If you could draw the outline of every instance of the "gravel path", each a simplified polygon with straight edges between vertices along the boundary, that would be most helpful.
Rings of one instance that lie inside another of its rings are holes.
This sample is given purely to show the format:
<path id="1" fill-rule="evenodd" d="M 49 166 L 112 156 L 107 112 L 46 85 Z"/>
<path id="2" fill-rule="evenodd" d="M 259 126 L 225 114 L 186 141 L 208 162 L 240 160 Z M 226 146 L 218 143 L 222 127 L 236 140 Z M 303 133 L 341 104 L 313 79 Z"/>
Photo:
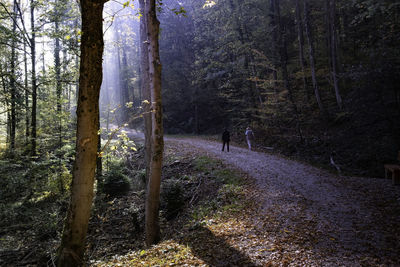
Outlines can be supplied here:
<path id="1" fill-rule="evenodd" d="M 400 266 L 400 261 L 398 257 L 400 250 L 400 187 L 392 185 L 391 180 L 342 176 L 341 177 L 308 165 L 269 154 L 251 151 L 238 147 L 231 147 L 230 152 L 222 152 L 220 143 L 193 138 L 167 138 L 165 142 L 176 142 L 176 147 L 188 147 L 213 157 L 218 158 L 227 164 L 246 173 L 254 179 L 256 185 L 261 191 L 259 199 L 262 204 L 262 209 L 259 213 L 259 217 L 255 219 L 254 224 L 259 224 L 259 221 L 268 216 L 279 222 L 279 227 L 287 232 L 295 232 L 297 242 L 291 245 L 286 244 L 285 249 L 287 253 L 300 254 L 304 259 L 305 253 L 314 260 L 305 264 L 317 265 L 344 266 Z M 259 230 L 265 232 L 268 226 L 262 225 Z"/>
<path id="2" fill-rule="evenodd" d="M 230 152 L 221 152 L 222 143 L 195 138 L 174 138 L 166 137 L 165 142 L 179 149 L 188 149 L 199 154 L 203 154 L 220 159 L 225 163 L 249 175 L 260 193 L 257 199 L 262 207 L 253 218 L 253 232 L 249 235 L 257 234 L 269 238 L 270 244 L 281 244 L 279 251 L 266 252 L 260 256 L 260 246 L 253 248 L 245 243 L 237 245 L 246 248 L 248 254 L 254 254 L 254 249 L 257 249 L 257 256 L 267 258 L 266 263 L 274 265 L 316 266 L 400 266 L 400 186 L 393 186 L 391 180 L 377 178 L 338 176 L 321 169 L 271 154 L 252 151 L 231 145 Z"/>

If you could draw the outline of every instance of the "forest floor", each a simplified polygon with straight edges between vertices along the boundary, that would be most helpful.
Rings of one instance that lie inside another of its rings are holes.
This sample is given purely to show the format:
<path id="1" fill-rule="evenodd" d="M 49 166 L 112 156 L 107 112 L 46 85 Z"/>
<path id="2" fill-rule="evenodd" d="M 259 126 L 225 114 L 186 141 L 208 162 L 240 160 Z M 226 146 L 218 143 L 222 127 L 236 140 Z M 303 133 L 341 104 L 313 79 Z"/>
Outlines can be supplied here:
<path id="1" fill-rule="evenodd" d="M 338 176 L 321 169 L 276 155 L 248 150 L 238 146 L 231 146 L 230 152 L 222 152 L 220 142 L 193 137 L 166 137 L 161 198 L 161 224 L 162 239 L 159 244 L 148 249 L 144 245 L 143 227 L 144 191 L 140 185 L 133 186 L 127 195 L 112 197 L 102 194 L 97 195 L 88 234 L 87 264 L 91 266 L 400 266 L 400 187 L 392 185 L 390 180 L 362 177 Z M 4 215 L 0 237 L 0 266 L 51 266 L 59 241 L 65 204 L 55 207 L 54 197 L 50 197 L 47 202 L 31 203 L 27 215 L 25 207 L 12 208 L 18 216 Z M 128 159 L 136 164 L 132 169 L 143 170 L 143 150 L 139 151 Z M 51 213 L 56 217 L 43 226 L 43 215 Z M 135 135 L 128 131 L 128 136 Z"/>

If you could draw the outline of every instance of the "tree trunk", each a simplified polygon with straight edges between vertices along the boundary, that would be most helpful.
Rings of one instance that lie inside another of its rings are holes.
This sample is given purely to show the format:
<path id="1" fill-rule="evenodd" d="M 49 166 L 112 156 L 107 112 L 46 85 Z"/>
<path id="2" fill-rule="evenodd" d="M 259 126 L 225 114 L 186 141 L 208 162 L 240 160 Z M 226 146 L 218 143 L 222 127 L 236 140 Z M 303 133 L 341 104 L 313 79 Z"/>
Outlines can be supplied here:
<path id="1" fill-rule="evenodd" d="M 70 104 L 71 96 L 71 85 L 70 83 L 66 83 L 64 84 L 66 91 L 65 89 L 64 94 L 66 98 L 66 100 L 68 100 L 65 107 L 64 106 L 64 111 L 69 112 L 70 110 L 71 102 Z M 66 47 L 64 41 L 62 47 L 63 62 L 62 65 L 63 66 L 62 70 L 64 75 L 67 73 L 68 65 L 68 56 Z"/>
<path id="2" fill-rule="evenodd" d="M 126 42 L 125 40 L 123 44 L 122 57 L 122 97 L 124 117 L 125 118 L 124 122 L 127 123 L 129 119 L 129 108 L 125 105 L 129 102 L 129 82 L 128 71 L 129 67 L 127 63 L 127 56 L 126 51 L 127 47 L 125 46 Z M 132 93 L 133 95 L 133 91 L 132 89 Z M 132 102 L 134 101 L 133 99 Z"/>
<path id="3" fill-rule="evenodd" d="M 31 46 L 31 60 L 32 70 L 31 74 L 32 92 L 32 108 L 31 117 L 32 115 L 31 122 L 31 155 L 34 156 L 36 155 L 36 142 L 37 134 L 36 130 L 37 124 L 36 116 L 37 106 L 37 95 L 36 72 L 36 55 L 35 24 L 34 13 L 35 5 L 34 0 L 30 0 L 31 23 L 31 38 L 30 42 Z"/>
<path id="4" fill-rule="evenodd" d="M 10 151 L 13 155 L 15 147 L 16 125 L 16 80 L 15 82 L 16 73 L 15 68 L 16 68 L 15 64 L 17 61 L 17 57 L 15 49 L 16 43 L 16 38 L 12 37 L 11 48 L 11 59 L 10 66 L 11 70 L 10 75 L 10 79 L 11 101 L 11 118 L 10 127 L 11 125 L 10 132 Z M 16 5 L 17 5 L 16 1 L 14 0 L 13 7 L 12 31 L 12 32 L 16 34 L 16 19 L 17 9 Z"/>
<path id="5" fill-rule="evenodd" d="M 159 44 L 158 40 L 159 34 L 159 22 L 156 13 L 156 5 L 155 0 L 149 0 L 146 5 L 147 27 L 147 31 L 149 43 L 148 49 L 149 75 L 150 80 L 151 102 L 152 110 L 151 114 L 152 118 L 152 132 L 151 136 L 152 148 L 149 179 L 147 187 L 145 223 L 146 241 L 147 247 L 158 242 L 160 238 L 159 219 L 159 201 L 161 177 L 162 170 L 163 150 L 164 141 L 163 140 L 162 113 L 161 90 L 161 65 L 159 53 Z"/>
<path id="6" fill-rule="evenodd" d="M 76 157 L 73 172 L 73 180 L 71 188 L 71 198 L 63 232 L 61 244 L 58 253 L 57 266 L 82 266 L 85 249 L 85 240 L 91 211 L 93 196 L 93 190 L 97 156 L 99 116 L 99 96 L 102 79 L 102 59 L 104 44 L 102 27 L 103 23 L 102 16 L 104 2 L 97 0 L 81 0 L 82 24 L 81 57 L 79 84 L 79 92 L 77 112 Z"/>
<path id="7" fill-rule="evenodd" d="M 272 42 L 273 58 L 272 60 L 275 67 L 272 72 L 273 80 L 273 86 L 274 90 L 275 102 L 277 104 L 279 103 L 278 86 L 278 82 L 277 84 L 278 78 L 277 68 L 276 66 L 278 65 L 277 61 L 278 55 L 278 37 L 277 30 L 278 32 L 275 11 L 275 0 L 270 0 L 270 8 L 269 12 L 270 21 L 270 25 L 272 29 Z"/>
<path id="8" fill-rule="evenodd" d="M 331 34 L 330 15 L 330 0 L 325 0 L 325 15 L 324 13 L 325 27 L 324 31 L 325 33 L 325 40 L 327 49 L 328 57 L 328 63 L 330 67 L 332 63 L 331 62 L 330 50 L 331 40 Z"/>
<path id="9" fill-rule="evenodd" d="M 57 12 L 56 10 L 55 21 L 55 31 L 56 39 L 55 37 L 54 57 L 55 69 L 56 87 L 57 107 L 57 113 L 61 118 L 61 108 L 62 110 L 61 103 L 62 87 L 61 82 L 60 75 L 61 77 L 60 50 L 60 41 L 58 37 L 59 31 L 59 24 Z"/>
<path id="10" fill-rule="evenodd" d="M 309 51 L 310 63 L 312 78 L 313 87 L 317 103 L 321 113 L 325 115 L 326 113 L 322 103 L 319 91 L 319 89 L 316 77 L 315 61 L 314 48 L 314 42 L 311 27 L 309 15 L 309 9 L 308 0 L 304 0 L 304 10 L 305 28 L 308 42 L 309 46 Z"/>
<path id="11" fill-rule="evenodd" d="M 11 122 L 10 114 L 9 109 L 10 111 L 9 99 L 6 97 L 4 100 L 4 101 L 6 112 L 7 121 L 6 126 L 6 141 L 7 149 L 9 148 L 10 140 L 10 120 Z M 6 81 L 5 80 L 5 76 L 1 75 L 1 78 L 3 90 L 3 94 L 6 95 L 8 94 L 7 89 Z M 1 64 L 0 65 L 0 73 L 3 73 L 7 70 L 3 70 L 3 68 Z"/>
<path id="12" fill-rule="evenodd" d="M 331 0 L 330 3 L 330 27 L 331 37 L 330 39 L 331 43 L 330 47 L 331 55 L 331 62 L 332 72 L 331 72 L 334 85 L 336 99 L 339 110 L 342 110 L 342 99 L 340 94 L 339 87 L 337 71 L 337 45 L 336 24 L 336 19 L 335 21 L 336 13 L 336 2 L 335 0 Z"/>
<path id="13" fill-rule="evenodd" d="M 98 186 L 101 181 L 103 165 L 102 162 L 102 156 L 98 153 L 101 153 L 101 147 L 102 149 L 101 142 L 101 132 L 100 117 L 100 113 L 99 111 L 98 127 L 97 125 L 98 131 L 98 145 L 97 143 L 98 156 L 96 160 L 96 175 Z"/>
<path id="14" fill-rule="evenodd" d="M 302 74 L 303 86 L 305 94 L 308 103 L 309 97 L 309 95 L 307 87 L 307 81 L 305 71 L 306 62 L 304 56 L 304 41 L 303 28 L 303 24 L 301 14 L 301 10 L 299 0 L 296 0 L 296 21 L 298 34 L 299 48 L 299 60 L 301 68 Z"/>
<path id="15" fill-rule="evenodd" d="M 125 109 L 123 97 L 123 73 L 121 63 L 121 52 L 120 43 L 116 47 L 117 56 L 118 62 L 118 67 L 117 71 L 119 75 L 118 78 L 119 78 L 118 83 L 118 90 L 116 91 L 117 95 L 117 100 L 119 104 L 120 107 L 118 111 L 119 119 L 120 123 L 123 124 L 125 123 Z M 119 34 L 117 30 L 117 38 L 116 42 L 118 43 L 120 42 L 121 38 L 120 39 Z M 117 22 L 116 27 L 120 27 Z"/>
<path id="16" fill-rule="evenodd" d="M 26 40 L 24 40 L 24 82 L 25 92 L 24 96 L 25 100 L 25 136 L 26 140 L 25 141 L 27 145 L 29 141 L 30 132 L 29 117 L 29 99 L 28 80 L 28 70 L 27 57 L 26 44 Z"/>
<path id="17" fill-rule="evenodd" d="M 58 7 L 56 2 L 55 11 L 55 17 L 54 15 L 55 23 L 55 32 L 56 38 L 55 36 L 54 59 L 55 67 L 56 89 L 56 96 L 57 100 L 56 107 L 57 105 L 58 127 L 58 146 L 61 150 L 62 144 L 62 106 L 61 101 L 62 91 L 61 76 L 60 47 L 60 41 L 58 36 L 59 32 L 59 23 L 58 18 L 59 20 Z M 59 177 L 59 188 L 62 195 L 64 192 L 64 187 L 63 180 L 61 176 L 62 172 L 62 161 L 60 156 L 59 161 L 59 171 L 58 169 Z"/>
<path id="18" fill-rule="evenodd" d="M 145 8 L 145 0 L 139 0 L 140 7 L 140 11 L 142 15 L 140 19 L 140 53 L 141 79 L 140 77 L 141 85 L 141 92 L 143 99 L 142 99 L 144 123 L 145 145 L 145 151 L 146 173 L 146 183 L 149 180 L 151 152 L 151 113 L 150 109 L 151 97 L 149 85 L 149 63 L 148 50 L 147 27 L 147 16 Z"/>

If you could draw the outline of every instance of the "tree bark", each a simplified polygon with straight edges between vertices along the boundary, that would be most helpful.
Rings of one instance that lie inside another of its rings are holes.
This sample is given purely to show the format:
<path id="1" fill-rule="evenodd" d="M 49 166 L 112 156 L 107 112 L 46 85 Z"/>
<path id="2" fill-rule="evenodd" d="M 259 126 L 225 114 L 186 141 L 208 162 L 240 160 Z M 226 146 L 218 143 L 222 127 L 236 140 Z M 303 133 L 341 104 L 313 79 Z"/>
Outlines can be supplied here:
<path id="1" fill-rule="evenodd" d="M 322 114 L 326 115 L 326 112 L 322 103 L 319 91 L 319 89 L 316 77 L 316 73 L 314 49 L 314 42 L 311 27 L 309 13 L 309 9 L 308 0 L 304 0 L 304 11 L 305 27 L 309 48 L 310 66 L 311 68 L 312 80 L 314 92 L 318 106 Z"/>
<path id="2" fill-rule="evenodd" d="M 35 30 L 35 22 L 34 15 L 35 5 L 34 0 L 30 0 L 31 23 L 31 37 L 30 41 L 31 53 L 31 62 L 32 72 L 31 70 L 32 96 L 31 129 L 31 155 L 34 156 L 36 155 L 36 142 L 37 134 L 36 130 L 37 124 L 36 114 L 37 108 L 37 95 L 36 72 L 36 44 L 35 35 L 36 37 Z"/>
<path id="3" fill-rule="evenodd" d="M 145 223 L 146 241 L 147 247 L 158 242 L 160 238 L 159 219 L 159 200 L 161 179 L 164 141 L 163 140 L 162 113 L 161 90 L 161 65 L 159 53 L 159 44 L 158 40 L 159 32 L 159 22 L 156 13 L 156 5 L 155 0 L 149 0 L 146 4 L 147 28 L 148 40 L 149 40 L 148 53 L 149 71 L 151 98 L 151 104 L 152 110 L 151 114 L 152 120 L 152 130 L 151 139 L 152 145 L 149 180 L 148 182 L 147 189 Z"/>
<path id="4" fill-rule="evenodd" d="M 10 120 L 11 118 L 10 127 L 11 125 L 10 132 L 10 151 L 12 155 L 14 152 L 15 147 L 16 125 L 16 83 L 15 79 L 16 75 L 14 74 L 16 73 L 15 68 L 16 68 L 15 64 L 17 61 L 17 57 L 15 49 L 16 43 L 16 37 L 12 37 L 11 48 L 11 59 L 10 66 L 11 70 L 10 77 L 11 102 L 11 115 Z M 14 0 L 13 5 L 12 33 L 16 33 L 16 19 L 17 9 L 16 5 L 17 5 L 16 1 Z"/>
<path id="5" fill-rule="evenodd" d="M 104 45 L 102 27 L 103 23 L 102 16 L 104 1 L 100 0 L 81 0 L 82 24 L 81 53 L 78 102 L 77 113 L 76 156 L 73 172 L 73 180 L 71 188 L 71 198 L 64 227 L 61 244 L 58 251 L 57 266 L 82 266 L 85 249 L 85 241 L 92 205 L 94 180 L 95 174 L 98 142 L 99 110 L 99 97 L 102 78 L 102 58 Z"/>
<path id="6" fill-rule="evenodd" d="M 6 131 L 6 141 L 7 149 L 9 148 L 10 140 L 10 124 L 11 120 L 10 115 L 9 109 L 10 111 L 10 105 L 9 100 L 7 97 L 4 99 L 5 109 L 7 110 L 6 113 L 7 118 Z M 7 95 L 8 93 L 7 86 L 4 75 L 1 75 L 1 78 L 3 90 L 4 95 Z M 2 69 L 4 68 L 3 67 L 0 63 L 0 72 L 3 73 L 7 71 Z"/>
<path id="7" fill-rule="evenodd" d="M 29 141 L 30 132 L 29 115 L 29 99 L 28 80 L 28 70 L 26 45 L 26 40 L 24 40 L 24 80 L 25 92 L 24 96 L 25 100 L 25 136 L 26 140 L 25 141 L 27 145 Z"/>

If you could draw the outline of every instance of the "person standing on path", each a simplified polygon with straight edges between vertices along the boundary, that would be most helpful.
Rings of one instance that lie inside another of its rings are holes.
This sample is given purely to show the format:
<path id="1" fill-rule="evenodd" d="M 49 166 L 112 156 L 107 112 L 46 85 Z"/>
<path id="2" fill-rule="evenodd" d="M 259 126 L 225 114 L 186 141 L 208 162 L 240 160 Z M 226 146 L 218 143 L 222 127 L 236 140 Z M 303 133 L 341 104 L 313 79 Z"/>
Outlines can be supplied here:
<path id="1" fill-rule="evenodd" d="M 247 127 L 246 129 L 245 136 L 246 134 L 246 139 L 248 146 L 248 147 L 251 152 L 252 148 L 252 143 L 254 139 L 254 135 L 253 132 L 250 127 Z"/>
<path id="2" fill-rule="evenodd" d="M 230 139 L 230 135 L 229 131 L 225 128 L 223 134 L 222 133 L 222 138 L 223 144 L 222 151 L 224 151 L 225 145 L 226 143 L 227 148 L 227 152 L 229 152 L 229 145 Z"/>

